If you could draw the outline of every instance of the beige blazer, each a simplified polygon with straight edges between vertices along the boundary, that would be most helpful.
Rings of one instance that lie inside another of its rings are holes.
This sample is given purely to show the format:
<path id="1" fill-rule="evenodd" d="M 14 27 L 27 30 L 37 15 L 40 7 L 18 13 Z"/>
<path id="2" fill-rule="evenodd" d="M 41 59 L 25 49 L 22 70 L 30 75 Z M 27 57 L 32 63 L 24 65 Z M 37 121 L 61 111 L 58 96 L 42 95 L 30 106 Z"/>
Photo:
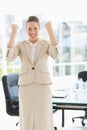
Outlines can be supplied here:
<path id="1" fill-rule="evenodd" d="M 36 46 L 35 50 L 35 54 L 34 61 L 32 62 L 30 50 L 30 46 L 29 41 L 24 41 L 17 44 L 14 48 L 10 48 L 7 50 L 7 54 L 6 57 L 7 61 L 12 61 L 18 56 L 20 57 L 21 61 L 21 70 L 19 78 L 19 80 L 18 84 L 21 85 L 27 85 L 31 83 L 47 84 L 51 84 L 52 83 L 48 69 L 47 62 L 48 57 L 49 55 L 54 59 L 56 59 L 58 56 L 58 51 L 56 47 L 52 45 L 48 41 L 44 40 L 41 39 Z"/>

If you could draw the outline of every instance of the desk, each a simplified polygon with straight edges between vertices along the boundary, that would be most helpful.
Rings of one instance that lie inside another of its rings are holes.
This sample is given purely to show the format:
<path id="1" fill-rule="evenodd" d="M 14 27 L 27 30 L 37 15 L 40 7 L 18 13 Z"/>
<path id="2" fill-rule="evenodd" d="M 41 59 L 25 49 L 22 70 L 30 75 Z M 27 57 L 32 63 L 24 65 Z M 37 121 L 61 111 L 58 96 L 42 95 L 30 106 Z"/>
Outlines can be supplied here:
<path id="1" fill-rule="evenodd" d="M 62 127 L 64 127 L 64 111 L 65 109 L 72 110 L 86 110 L 87 108 L 87 89 L 80 89 L 78 90 L 70 89 L 67 96 L 65 98 L 61 98 L 53 96 L 52 100 L 53 106 L 53 107 L 55 110 L 62 109 Z"/>

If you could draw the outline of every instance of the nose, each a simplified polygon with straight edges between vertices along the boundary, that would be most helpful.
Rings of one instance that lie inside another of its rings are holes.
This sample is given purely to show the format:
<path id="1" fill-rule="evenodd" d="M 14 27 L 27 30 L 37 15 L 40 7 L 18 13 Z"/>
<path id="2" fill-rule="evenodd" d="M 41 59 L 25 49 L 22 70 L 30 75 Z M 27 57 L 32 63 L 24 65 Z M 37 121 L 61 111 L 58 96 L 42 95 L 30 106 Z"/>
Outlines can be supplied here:
<path id="1" fill-rule="evenodd" d="M 33 30 L 30 32 L 33 34 L 35 34 L 35 31 Z"/>

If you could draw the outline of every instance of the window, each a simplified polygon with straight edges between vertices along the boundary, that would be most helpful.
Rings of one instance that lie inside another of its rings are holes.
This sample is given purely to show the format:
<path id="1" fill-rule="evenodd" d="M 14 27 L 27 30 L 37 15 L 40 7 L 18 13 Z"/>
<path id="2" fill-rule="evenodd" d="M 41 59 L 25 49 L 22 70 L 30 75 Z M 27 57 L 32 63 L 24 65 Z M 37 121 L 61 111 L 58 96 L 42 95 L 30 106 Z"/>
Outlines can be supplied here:
<path id="1" fill-rule="evenodd" d="M 60 46 L 59 44 L 60 55 L 59 59 L 56 60 L 54 65 L 53 68 L 53 74 L 54 76 L 69 75 L 76 75 L 79 71 L 86 70 L 87 66 L 87 26 L 86 24 L 85 26 L 83 21 L 75 21 L 73 22 L 64 22 L 60 23 L 59 32 L 59 42 Z"/>

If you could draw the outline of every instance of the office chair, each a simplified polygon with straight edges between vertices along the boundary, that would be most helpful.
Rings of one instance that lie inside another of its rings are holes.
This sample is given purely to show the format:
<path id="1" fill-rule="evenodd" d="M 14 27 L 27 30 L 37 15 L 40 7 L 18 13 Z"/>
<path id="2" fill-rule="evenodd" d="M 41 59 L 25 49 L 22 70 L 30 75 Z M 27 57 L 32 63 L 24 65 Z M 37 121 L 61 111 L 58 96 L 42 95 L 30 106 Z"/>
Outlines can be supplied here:
<path id="1" fill-rule="evenodd" d="M 14 73 L 6 75 L 5 74 L 2 78 L 2 83 L 5 97 L 6 107 L 6 112 L 9 114 L 7 115 L 15 116 L 19 116 L 19 108 L 18 93 L 18 81 L 19 75 Z M 17 121 L 16 125 L 17 127 L 18 123 Z"/>
<path id="2" fill-rule="evenodd" d="M 87 71 L 82 71 L 78 73 L 78 79 L 82 79 L 83 82 L 86 82 L 87 80 Z M 75 118 L 79 118 L 82 119 L 82 122 L 81 122 L 84 127 L 85 125 L 84 120 L 87 119 L 87 109 L 85 109 L 85 115 L 84 116 L 74 117 L 72 119 L 73 123 Z"/>

